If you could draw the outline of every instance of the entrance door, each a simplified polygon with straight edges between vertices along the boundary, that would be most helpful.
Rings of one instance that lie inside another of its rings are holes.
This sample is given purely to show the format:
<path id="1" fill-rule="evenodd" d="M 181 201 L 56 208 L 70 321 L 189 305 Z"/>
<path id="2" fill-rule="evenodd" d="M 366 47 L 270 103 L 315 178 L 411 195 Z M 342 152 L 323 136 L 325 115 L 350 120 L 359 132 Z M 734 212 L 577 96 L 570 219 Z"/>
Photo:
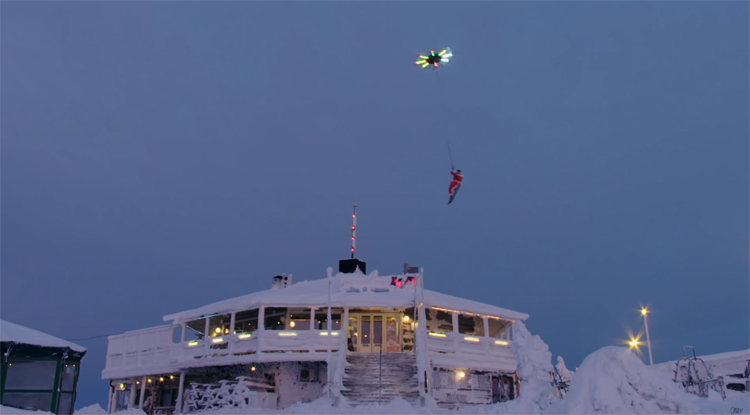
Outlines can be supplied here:
<path id="1" fill-rule="evenodd" d="M 376 353 L 383 352 L 401 352 L 399 329 L 399 315 L 395 314 L 373 313 L 371 314 L 356 314 L 350 315 L 348 332 L 353 351 L 360 352 Z"/>

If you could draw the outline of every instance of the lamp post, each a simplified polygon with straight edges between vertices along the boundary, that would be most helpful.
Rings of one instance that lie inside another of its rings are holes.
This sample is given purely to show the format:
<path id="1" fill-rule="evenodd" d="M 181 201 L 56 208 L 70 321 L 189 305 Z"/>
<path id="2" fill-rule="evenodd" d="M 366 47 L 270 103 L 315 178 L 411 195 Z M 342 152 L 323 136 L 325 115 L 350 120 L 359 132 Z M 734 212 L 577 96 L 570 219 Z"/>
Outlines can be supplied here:
<path id="1" fill-rule="evenodd" d="M 648 312 L 647 308 L 642 308 L 641 311 L 642 316 L 643 315 L 644 319 L 647 338 L 647 340 L 649 352 L 650 365 L 653 365 L 652 349 L 651 348 L 650 337 L 648 325 L 648 320 L 647 316 Z"/>

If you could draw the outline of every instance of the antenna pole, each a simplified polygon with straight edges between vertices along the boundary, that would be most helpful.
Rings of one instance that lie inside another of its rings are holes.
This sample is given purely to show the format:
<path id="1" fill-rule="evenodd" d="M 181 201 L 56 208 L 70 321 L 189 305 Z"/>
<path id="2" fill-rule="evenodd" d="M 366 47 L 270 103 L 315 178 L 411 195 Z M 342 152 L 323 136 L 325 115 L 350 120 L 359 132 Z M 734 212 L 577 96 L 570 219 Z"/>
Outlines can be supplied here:
<path id="1" fill-rule="evenodd" d="M 351 253 L 351 257 L 353 260 L 355 256 L 356 244 L 356 226 L 357 222 L 356 211 L 357 205 L 355 202 L 354 207 L 353 219 L 352 232 L 352 242 Z"/>

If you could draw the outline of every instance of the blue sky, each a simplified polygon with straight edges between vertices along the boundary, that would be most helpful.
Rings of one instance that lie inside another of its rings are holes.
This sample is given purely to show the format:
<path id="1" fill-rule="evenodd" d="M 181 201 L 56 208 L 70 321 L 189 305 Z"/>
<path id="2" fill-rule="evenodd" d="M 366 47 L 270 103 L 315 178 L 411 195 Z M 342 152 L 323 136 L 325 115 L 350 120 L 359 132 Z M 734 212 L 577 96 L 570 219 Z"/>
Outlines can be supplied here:
<path id="1" fill-rule="evenodd" d="M 348 256 L 352 203 L 359 203 L 358 256 L 382 274 L 399 273 L 405 261 L 425 268 L 426 288 L 529 313 L 528 326 L 574 369 L 591 351 L 626 340 L 628 330 L 642 330 L 638 307 L 650 304 L 654 361 L 678 359 L 685 344 L 707 354 L 749 348 L 750 331 L 748 134 L 750 125 L 748 3 L 738 2 L 55 2 L 3 2 L 0 20 L 1 56 L 2 318 L 68 339 L 114 334 L 162 324 L 163 315 L 270 287 L 271 276 L 291 272 L 296 280 L 325 278 L 325 270 Z M 78 341 L 90 350 L 84 362 L 77 407 L 107 402 L 107 383 L 101 380 L 107 338 Z M 450 46 L 456 56 L 438 75 L 412 64 L 419 53 Z M 448 140 L 466 180 L 454 204 L 446 206 L 449 176 Z"/>

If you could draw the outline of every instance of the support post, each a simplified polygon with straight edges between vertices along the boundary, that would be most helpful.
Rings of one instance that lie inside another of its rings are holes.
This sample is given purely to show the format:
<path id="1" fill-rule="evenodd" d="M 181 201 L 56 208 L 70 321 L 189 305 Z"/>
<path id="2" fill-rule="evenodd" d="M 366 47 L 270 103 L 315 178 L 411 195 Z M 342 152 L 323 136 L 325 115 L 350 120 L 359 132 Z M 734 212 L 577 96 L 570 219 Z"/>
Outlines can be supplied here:
<path id="1" fill-rule="evenodd" d="M 145 390 L 147 379 L 146 375 L 145 377 L 144 375 L 141 381 L 141 387 L 139 401 L 139 409 L 143 410 L 143 408 L 145 397 Z"/>
<path id="2" fill-rule="evenodd" d="M 340 348 L 340 350 L 343 350 L 345 355 L 348 351 L 348 347 L 349 325 L 349 308 L 344 308 L 344 312 L 343 317 L 341 323 L 342 340 L 343 348 Z"/>
<path id="3" fill-rule="evenodd" d="M 265 333 L 265 306 L 260 306 L 258 314 L 258 327 L 257 332 L 258 336 L 257 349 L 256 356 L 259 356 L 262 352 L 264 343 Z"/>
<path id="4" fill-rule="evenodd" d="M 135 391 L 137 384 L 136 385 L 137 380 L 134 376 L 132 379 L 131 377 L 130 388 L 129 386 L 130 393 L 128 407 L 129 410 L 134 408 L 135 406 L 135 398 L 136 394 Z"/>
<path id="5" fill-rule="evenodd" d="M 117 399 L 117 395 L 118 391 L 116 387 L 112 385 L 112 381 L 110 381 L 110 385 L 111 391 L 109 398 L 109 402 L 108 406 L 107 413 L 110 414 L 114 412 L 114 406 Z"/>
<path id="6" fill-rule="evenodd" d="M 185 371 L 180 371 L 180 375 L 178 389 L 178 393 L 175 412 L 177 414 L 181 414 L 183 409 L 182 407 L 183 405 L 184 384 L 185 378 Z"/>
<path id="7" fill-rule="evenodd" d="M 419 302 L 415 307 L 418 307 L 418 320 L 417 327 L 415 331 L 415 353 L 417 353 L 418 376 L 420 399 L 420 403 L 423 407 L 426 402 L 426 397 L 428 393 L 429 387 L 426 380 L 429 367 L 426 330 L 427 330 L 426 319 L 426 313 L 424 299 L 424 268 L 421 269 L 418 288 L 420 293 Z"/>
<path id="8" fill-rule="evenodd" d="M 484 316 L 483 319 L 484 332 L 484 336 L 487 340 L 488 341 L 483 341 L 486 350 L 490 350 L 491 346 L 490 344 L 491 340 L 489 334 L 489 321 L 488 317 Z"/>
<path id="9" fill-rule="evenodd" d="M 230 322 L 229 329 L 227 334 L 222 333 L 223 336 L 227 336 L 230 338 L 227 340 L 228 344 L 228 350 L 232 351 L 236 345 L 235 341 L 235 332 L 236 312 L 232 312 L 230 315 Z"/>

